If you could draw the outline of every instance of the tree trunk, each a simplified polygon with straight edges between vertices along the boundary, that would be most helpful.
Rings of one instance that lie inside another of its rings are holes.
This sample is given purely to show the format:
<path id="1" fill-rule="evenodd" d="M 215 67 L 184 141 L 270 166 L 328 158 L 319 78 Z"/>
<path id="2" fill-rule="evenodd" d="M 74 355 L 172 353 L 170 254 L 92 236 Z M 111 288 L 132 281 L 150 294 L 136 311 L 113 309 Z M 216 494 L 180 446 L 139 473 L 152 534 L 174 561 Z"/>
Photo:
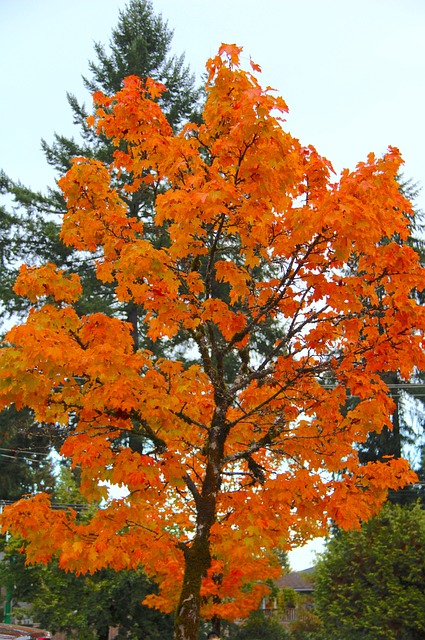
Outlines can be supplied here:
<path id="1" fill-rule="evenodd" d="M 109 627 L 110 626 L 106 627 L 105 626 L 100 629 L 97 630 L 98 636 L 98 640 L 109 640 Z"/>
<path id="2" fill-rule="evenodd" d="M 221 618 L 218 616 L 214 616 L 211 621 L 211 630 L 215 632 L 218 636 L 219 637 L 221 637 Z"/>
<path id="3" fill-rule="evenodd" d="M 209 567 L 211 561 L 209 549 L 209 544 L 208 539 L 203 542 L 195 540 L 194 544 L 185 554 L 185 570 L 182 589 L 175 617 L 174 636 L 174 640 L 197 640 L 199 627 L 201 598 L 200 594 L 202 579 Z"/>
<path id="4" fill-rule="evenodd" d="M 134 351 L 137 351 L 139 348 L 138 322 L 138 309 L 136 304 L 130 303 L 127 308 L 127 320 L 132 326 L 132 330 L 131 332 L 134 343 Z"/>
<path id="5" fill-rule="evenodd" d="M 211 565 L 210 540 L 210 530 L 216 519 L 216 506 L 221 480 L 221 467 L 224 451 L 224 445 L 228 432 L 224 418 L 226 409 L 217 407 L 210 430 L 208 448 L 208 459 L 202 489 L 202 493 L 198 493 L 191 483 L 187 484 L 194 495 L 197 512 L 197 521 L 195 537 L 190 547 L 184 548 L 185 564 L 185 569 L 182 588 L 175 618 L 174 640 L 197 640 L 200 619 L 201 589 L 202 580 Z"/>

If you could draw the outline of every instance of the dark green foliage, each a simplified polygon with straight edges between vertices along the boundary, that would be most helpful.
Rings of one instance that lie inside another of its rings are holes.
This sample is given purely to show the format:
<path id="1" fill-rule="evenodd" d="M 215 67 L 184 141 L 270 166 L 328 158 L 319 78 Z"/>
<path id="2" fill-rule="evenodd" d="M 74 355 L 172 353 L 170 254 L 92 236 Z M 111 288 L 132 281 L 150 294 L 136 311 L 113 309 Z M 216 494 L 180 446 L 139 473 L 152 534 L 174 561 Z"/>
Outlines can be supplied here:
<path id="1" fill-rule="evenodd" d="M 24 494 L 30 494 L 39 491 L 52 491 L 54 485 L 53 464 L 48 457 L 51 446 L 51 440 L 48 430 L 41 425 L 34 425 L 33 417 L 29 410 L 16 411 L 13 406 L 0 413 L 0 501 L 9 501 L 18 499 Z"/>
<path id="2" fill-rule="evenodd" d="M 420 640 L 425 639 L 425 512 L 417 505 L 411 508 L 387 504 L 379 515 L 363 525 L 360 531 L 337 532 L 328 544 L 326 550 L 316 568 L 316 587 L 315 598 L 317 611 L 323 623 L 326 639 L 331 640 Z"/>
<path id="3" fill-rule="evenodd" d="M 39 588 L 33 590 L 32 606 L 35 618 L 43 625 L 54 631 L 65 631 L 72 637 L 72 630 L 77 631 L 78 638 L 86 638 L 107 637 L 109 627 L 120 627 L 119 638 L 128 638 L 145 640 L 171 640 L 173 636 L 173 625 L 172 618 L 159 613 L 141 604 L 145 596 L 153 591 L 153 587 L 142 572 L 131 572 L 123 571 L 118 573 L 108 570 L 104 570 L 91 576 L 76 576 L 72 574 L 67 574 L 50 566 L 37 569 L 39 576 Z"/>
<path id="4" fill-rule="evenodd" d="M 12 615 L 18 623 L 20 615 L 30 616 L 44 627 L 53 632 L 64 632 L 68 637 L 83 640 L 107 639 L 109 627 L 120 627 L 118 639 L 171 640 L 173 635 L 173 623 L 172 618 L 142 605 L 143 599 L 157 588 L 147 579 L 142 570 L 117 572 L 105 569 L 90 575 L 79 576 L 62 571 L 54 561 L 46 565 L 25 566 L 25 557 L 21 552 L 21 541 L 10 539 L 7 543 L 3 540 L 1 549 L 6 553 L 0 561 L 0 584 L 13 598 L 14 605 Z M 69 505 L 78 511 L 82 521 L 97 506 L 86 502 L 78 489 L 78 474 L 67 466 L 62 465 L 54 486 L 53 504 Z M 18 602 L 26 603 L 23 609 L 19 608 Z"/>
<path id="5" fill-rule="evenodd" d="M 22 612 L 26 616 L 31 615 L 33 619 L 52 632 L 64 632 L 67 637 L 82 640 L 107 639 L 109 627 L 120 627 L 118 639 L 163 640 L 173 640 L 173 624 L 171 616 L 165 616 L 141 604 L 145 596 L 155 588 L 141 571 L 124 571 L 117 573 L 110 570 L 104 570 L 89 576 L 79 576 L 61 571 L 55 563 L 25 567 L 24 558 L 17 550 L 18 544 L 9 546 L 6 557 L 0 565 L 0 583 L 12 591 L 14 601 L 30 603 Z M 12 614 L 19 620 L 20 609 L 15 607 Z"/>
<path id="6" fill-rule="evenodd" d="M 7 204 L 0 208 L 0 320 L 3 324 L 11 318 L 23 318 L 32 304 L 15 295 L 12 289 L 20 264 L 25 263 L 31 265 L 51 262 L 64 269 L 77 273 L 82 280 L 83 294 L 74 308 L 80 315 L 101 312 L 127 319 L 131 322 L 136 346 L 143 340 L 145 347 L 155 349 L 155 345 L 146 342 L 143 326 L 140 321 L 140 311 L 134 306 L 117 303 L 112 285 L 102 283 L 96 278 L 94 258 L 64 245 L 59 236 L 61 217 L 66 209 L 60 190 L 49 187 L 45 193 L 34 191 L 0 172 L 0 192 Z M 150 0 L 131 0 L 120 13 L 117 27 L 113 30 L 109 49 L 97 43 L 94 50 L 98 59 L 88 64 L 92 77 L 83 81 L 90 92 L 101 90 L 107 93 L 118 91 L 126 75 L 151 76 L 167 85 L 168 90 L 161 99 L 170 123 L 177 129 L 196 108 L 199 92 L 195 87 L 193 77 L 182 57 L 169 56 L 172 33 L 161 16 L 155 16 Z M 96 135 L 86 124 L 87 109 L 70 93 L 68 97 L 78 135 L 78 140 L 56 134 L 52 145 L 42 140 L 42 145 L 48 164 L 53 167 L 59 177 L 69 169 L 72 156 L 79 155 L 96 158 L 107 163 L 111 161 L 114 148 L 110 141 Z M 5 473 L 0 479 L 0 499 L 14 499 L 26 492 L 47 486 L 29 480 L 33 476 L 34 462 L 25 472 L 23 459 L 17 460 L 0 458 L 0 470 Z M 27 451 L 33 445 L 22 440 L 23 429 L 21 419 L 7 412 L 0 418 L 0 446 L 12 449 L 17 446 Z M 143 217 L 152 210 L 152 203 L 141 190 L 128 198 L 129 215 Z M 27 433 L 32 425 L 30 414 L 25 414 Z M 48 441 L 42 441 L 45 452 Z M 18 422 L 13 426 L 14 417 Z"/>
<path id="7" fill-rule="evenodd" d="M 4 207 L 0 207 L 0 299 L 1 303 L 0 312 L 3 316 L 7 314 L 12 296 L 11 290 L 16 276 L 16 268 L 13 264 L 17 247 L 15 241 L 15 237 L 17 226 L 17 220 L 16 216 L 9 214 Z M 4 176 L 0 175 L 0 194 L 4 189 Z"/>
<path id="8" fill-rule="evenodd" d="M 289 640 L 289 635 L 287 632 L 277 620 L 272 617 L 268 617 L 261 612 L 253 612 L 244 624 L 240 627 L 232 638 L 232 640 Z"/>
<path id="9" fill-rule="evenodd" d="M 100 311 L 109 314 L 131 319 L 135 327 L 139 324 L 134 310 L 117 303 L 111 286 L 101 283 L 96 279 L 93 258 L 64 246 L 59 237 L 59 223 L 66 208 L 61 194 L 56 188 L 48 188 L 46 194 L 35 192 L 1 173 L 0 178 L 0 193 L 13 200 L 13 215 L 0 210 L 0 268 L 3 276 L 0 291 L 0 318 L 26 314 L 28 306 L 11 292 L 11 285 L 15 278 L 17 266 L 23 262 L 30 264 L 50 262 L 79 274 L 83 285 L 83 295 L 76 310 L 82 314 Z M 84 78 L 85 87 L 91 92 L 100 90 L 108 94 L 119 90 L 125 77 L 133 74 L 142 77 L 151 77 L 165 84 L 168 89 L 161 98 L 162 105 L 172 126 L 177 130 L 197 109 L 200 92 L 195 86 L 194 78 L 184 61 L 184 57 L 169 56 L 172 33 L 160 15 L 155 15 L 150 0 L 131 0 L 120 14 L 117 27 L 113 29 L 109 49 L 97 42 L 95 49 L 97 60 L 88 63 L 92 78 Z M 86 121 L 89 111 L 70 93 L 68 100 L 78 132 L 78 140 L 55 134 L 53 144 L 41 141 L 48 164 L 53 167 L 59 177 L 69 169 L 72 156 L 80 155 L 95 158 L 107 163 L 111 161 L 114 148 L 111 142 L 88 127 Z M 152 203 L 141 190 L 127 198 L 129 215 L 144 218 L 152 209 Z"/>

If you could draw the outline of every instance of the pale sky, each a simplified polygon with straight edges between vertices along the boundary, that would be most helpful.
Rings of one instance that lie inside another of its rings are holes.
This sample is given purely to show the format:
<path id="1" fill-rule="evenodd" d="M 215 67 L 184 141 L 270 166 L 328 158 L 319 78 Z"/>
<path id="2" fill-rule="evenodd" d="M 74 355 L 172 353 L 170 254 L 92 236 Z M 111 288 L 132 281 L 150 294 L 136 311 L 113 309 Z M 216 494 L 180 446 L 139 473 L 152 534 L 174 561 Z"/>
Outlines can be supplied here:
<path id="1" fill-rule="evenodd" d="M 262 0 L 153 0 L 155 11 L 162 14 L 174 31 L 173 49 L 177 53 L 185 52 L 187 61 L 199 76 L 207 58 L 215 54 L 222 41 L 243 45 L 247 63 L 250 55 L 263 69 L 262 82 L 277 89 L 290 107 L 287 128 L 305 144 L 312 144 L 333 163 L 335 169 L 352 168 L 372 150 L 380 156 L 391 145 L 399 147 L 406 161 L 405 176 L 425 185 L 425 164 L 422 159 L 425 146 L 424 108 L 425 94 L 425 0 Z M 10 176 L 41 190 L 52 177 L 40 150 L 40 137 L 51 142 L 54 131 L 70 135 L 74 130 L 65 94 L 68 90 L 89 103 L 90 98 L 83 89 L 80 75 L 88 72 L 87 61 L 93 57 L 93 41 L 108 42 L 111 30 L 116 24 L 119 9 L 125 6 L 124 0 L 0 0 L 0 65 L 2 96 L 0 103 L 0 165 Z M 425 192 L 418 203 L 425 210 Z"/>
<path id="2" fill-rule="evenodd" d="M 335 169 L 352 168 L 372 151 L 381 156 L 389 145 L 399 147 L 405 160 L 404 174 L 424 187 L 416 205 L 425 210 L 425 108 L 425 0 L 185 0 L 152 0 L 155 11 L 162 14 L 174 31 L 173 50 L 176 54 L 186 52 L 186 60 L 199 78 L 207 58 L 215 54 L 222 41 L 243 46 L 246 63 L 250 57 L 263 68 L 261 83 L 274 87 L 287 103 L 290 109 L 286 126 L 304 144 L 312 144 L 333 163 Z M 70 136 L 75 131 L 66 98 L 66 90 L 88 103 L 90 98 L 83 88 L 81 74 L 88 74 L 88 60 L 93 58 L 93 41 L 107 43 L 126 0 L 0 0 L 0 71 L 2 96 L 0 102 L 0 167 L 11 177 L 41 191 L 53 180 L 40 149 L 40 137 L 50 143 L 54 132 Z M 312 559 L 304 551 L 291 561 L 295 568 L 306 568 Z"/>

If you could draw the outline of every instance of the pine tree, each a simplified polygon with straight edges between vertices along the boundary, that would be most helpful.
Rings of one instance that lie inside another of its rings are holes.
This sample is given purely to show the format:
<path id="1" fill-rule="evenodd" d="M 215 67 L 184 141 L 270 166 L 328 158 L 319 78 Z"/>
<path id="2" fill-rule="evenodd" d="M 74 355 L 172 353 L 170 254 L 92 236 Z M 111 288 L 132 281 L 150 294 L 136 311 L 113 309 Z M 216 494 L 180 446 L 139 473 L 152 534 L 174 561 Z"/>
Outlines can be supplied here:
<path id="1" fill-rule="evenodd" d="M 20 264 L 25 263 L 29 265 L 51 262 L 65 269 L 70 269 L 78 273 L 83 284 L 84 293 L 77 307 L 80 315 L 99 311 L 128 319 L 134 326 L 133 339 L 138 345 L 138 309 L 133 305 L 118 304 L 112 288 L 95 278 L 94 259 L 63 244 L 59 235 L 61 218 L 66 208 L 61 192 L 55 187 L 48 187 L 45 193 L 33 190 L 0 172 L 0 195 L 4 196 L 7 203 L 13 202 L 11 213 L 4 207 L 0 207 L 0 321 L 4 326 L 10 318 L 24 318 L 29 307 L 12 289 Z M 170 55 L 172 32 L 161 16 L 155 14 L 150 0 L 131 0 L 120 13 L 108 47 L 95 43 L 95 60 L 89 63 L 90 76 L 83 78 L 86 89 L 91 93 L 100 90 L 108 92 L 118 90 L 127 75 L 137 75 L 143 78 L 151 77 L 167 86 L 167 91 L 162 94 L 160 102 L 172 127 L 177 131 L 189 116 L 193 119 L 201 93 L 196 89 L 194 78 L 183 57 Z M 42 146 L 48 163 L 55 171 L 58 178 L 69 169 L 72 157 L 82 155 L 99 159 L 107 163 L 112 162 L 114 147 L 104 136 L 96 136 L 85 121 L 90 111 L 69 92 L 68 100 L 77 130 L 77 138 L 69 138 L 56 133 L 51 144 L 42 139 Z M 41 469 L 41 463 L 33 462 L 26 468 L 30 455 L 0 459 L 0 468 L 4 465 L 4 477 L 0 499 L 15 499 L 23 493 L 32 491 L 33 468 Z M 5 449 L 34 450 L 33 443 L 26 439 L 23 423 L 30 426 L 32 419 L 30 413 L 20 414 L 5 412 L 0 417 L 0 446 Z M 145 189 L 128 195 L 129 215 L 143 217 L 152 207 L 152 198 Z M 43 442 L 38 444 L 37 451 L 47 452 L 52 444 L 48 427 L 38 426 Z M 48 489 L 47 479 L 43 486 Z"/>
<path id="2" fill-rule="evenodd" d="M 28 410 L 23 410 L 19 412 L 12 406 L 0 413 L 0 502 L 6 502 L 16 500 L 24 494 L 32 494 L 41 490 L 50 492 L 54 485 L 53 462 L 48 456 L 52 442 L 49 432 L 41 427 L 29 429 L 33 424 L 33 414 Z"/>
<path id="3" fill-rule="evenodd" d="M 362 463 L 381 461 L 390 456 L 395 458 L 408 457 L 422 480 L 424 476 L 424 464 L 421 452 L 424 446 L 417 442 L 417 433 L 425 430 L 423 384 L 424 372 L 416 372 L 415 376 L 409 381 L 404 380 L 398 372 L 382 372 L 382 378 L 390 388 L 395 407 L 392 417 L 392 428 L 384 427 L 379 433 L 371 432 L 366 442 L 361 445 L 359 456 Z M 424 216 L 422 211 L 415 209 L 411 229 L 412 234 L 408 241 L 418 254 L 422 265 L 425 265 Z M 406 504 L 414 502 L 420 495 L 419 487 L 407 487 L 396 492 L 390 490 L 389 499 L 395 503 Z M 420 191 L 418 185 L 411 180 L 405 180 L 402 175 L 399 177 L 400 191 L 414 203 Z M 425 304 L 424 291 L 417 291 L 416 295 L 421 304 Z"/>
<path id="4" fill-rule="evenodd" d="M 59 238 L 59 223 L 66 208 L 60 191 L 49 186 L 45 194 L 31 190 L 3 173 L 0 177 L 0 192 L 14 200 L 13 214 L 0 211 L 0 233 L 15 239 L 12 251 L 1 261 L 3 286 L 0 290 L 0 302 L 3 302 L 0 317 L 4 320 L 11 316 L 24 315 L 27 309 L 11 291 L 11 284 L 15 280 L 17 265 L 24 262 L 29 264 L 53 262 L 60 268 L 71 268 L 79 274 L 83 282 L 84 294 L 78 311 L 82 314 L 100 311 L 128 318 L 135 326 L 134 337 L 137 344 L 137 310 L 132 307 L 126 309 L 118 305 L 110 287 L 99 282 L 94 276 L 94 260 L 65 246 Z M 173 129 L 178 130 L 186 120 L 196 114 L 200 91 L 196 89 L 194 77 L 182 56 L 170 56 L 172 32 L 161 16 L 154 13 L 150 0 L 131 0 L 124 10 L 120 11 L 117 27 L 113 30 L 108 49 L 100 43 L 95 44 L 96 60 L 89 62 L 90 77 L 83 77 L 85 87 L 91 93 L 98 91 L 111 92 L 118 91 L 125 76 L 136 75 L 142 78 L 151 77 L 167 86 L 159 101 Z M 67 97 L 78 132 L 78 138 L 69 138 L 56 133 L 51 144 L 42 139 L 42 145 L 47 161 L 59 177 L 69 169 L 72 157 L 84 155 L 108 163 L 112 161 L 114 147 L 104 136 L 97 136 L 87 125 L 86 119 L 90 111 L 70 92 Z M 129 215 L 142 217 L 152 206 L 152 199 L 143 188 L 128 197 Z M 2 241 L 0 236 L 0 253 L 2 250 Z"/>

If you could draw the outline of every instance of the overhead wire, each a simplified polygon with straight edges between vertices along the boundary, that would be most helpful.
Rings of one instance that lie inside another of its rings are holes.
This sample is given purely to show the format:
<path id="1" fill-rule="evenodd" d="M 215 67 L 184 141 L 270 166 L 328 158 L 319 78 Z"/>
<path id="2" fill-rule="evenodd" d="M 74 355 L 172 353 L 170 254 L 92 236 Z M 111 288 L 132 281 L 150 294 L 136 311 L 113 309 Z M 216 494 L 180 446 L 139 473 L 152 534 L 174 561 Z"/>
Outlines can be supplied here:
<path id="1" fill-rule="evenodd" d="M 0 452 L 5 452 L 19 454 L 21 453 L 35 455 L 47 457 L 50 455 L 50 451 L 46 452 L 37 451 L 29 449 L 15 448 L 10 448 L 0 447 Z"/>
<path id="2" fill-rule="evenodd" d="M 73 509 L 76 511 L 82 511 L 87 510 L 93 505 L 89 505 L 78 503 L 66 503 L 52 502 L 50 506 L 54 509 Z M 14 504 L 18 500 L 4 500 L 0 499 L 0 508 L 6 506 Z"/>

